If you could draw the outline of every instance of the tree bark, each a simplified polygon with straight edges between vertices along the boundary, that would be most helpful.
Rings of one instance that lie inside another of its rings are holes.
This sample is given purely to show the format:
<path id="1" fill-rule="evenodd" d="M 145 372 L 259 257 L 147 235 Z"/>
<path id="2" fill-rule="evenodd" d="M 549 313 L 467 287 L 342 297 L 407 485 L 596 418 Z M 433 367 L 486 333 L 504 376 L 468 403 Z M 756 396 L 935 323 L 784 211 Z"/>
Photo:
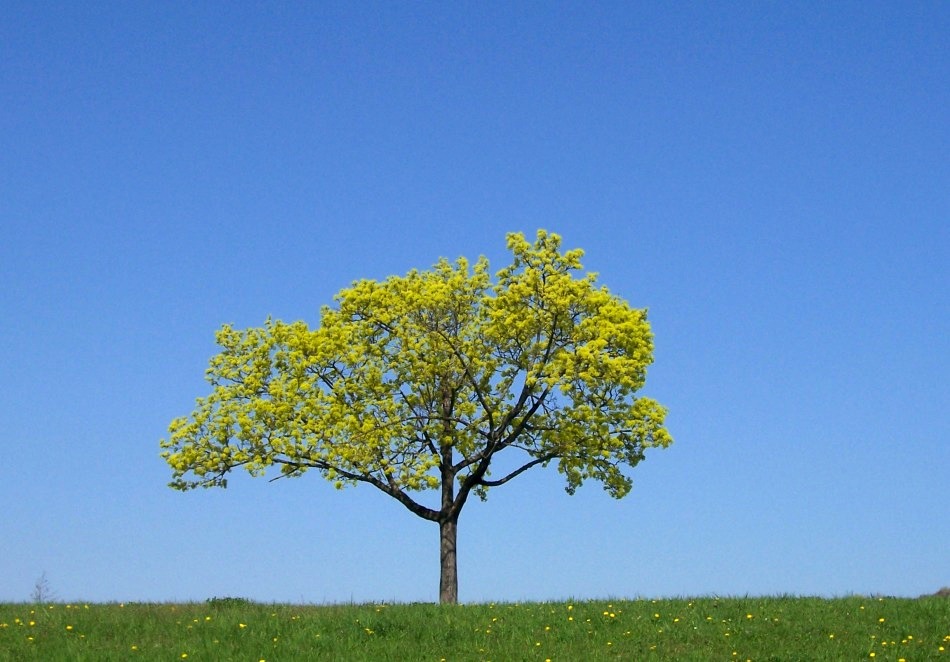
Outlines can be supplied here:
<path id="1" fill-rule="evenodd" d="M 458 604 L 458 582 L 456 549 L 457 537 L 457 523 L 458 519 L 457 514 L 439 519 L 440 531 L 440 604 Z"/>

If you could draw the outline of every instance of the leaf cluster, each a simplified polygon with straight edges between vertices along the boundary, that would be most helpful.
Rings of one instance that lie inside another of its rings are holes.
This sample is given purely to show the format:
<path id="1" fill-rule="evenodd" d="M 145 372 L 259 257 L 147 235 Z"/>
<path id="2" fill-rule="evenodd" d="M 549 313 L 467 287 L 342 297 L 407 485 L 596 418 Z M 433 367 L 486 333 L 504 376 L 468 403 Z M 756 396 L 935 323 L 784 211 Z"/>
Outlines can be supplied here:
<path id="1" fill-rule="evenodd" d="M 360 280 L 338 294 L 334 305 L 323 307 L 319 326 L 268 319 L 263 327 L 238 330 L 227 324 L 215 336 L 222 351 L 212 358 L 206 376 L 213 388 L 188 417 L 175 418 L 161 447 L 174 475 L 173 487 L 225 486 L 227 473 L 239 467 L 259 476 L 275 465 L 288 478 L 315 469 L 339 487 L 359 482 L 370 483 L 430 520 L 460 508 L 470 492 L 481 496 L 532 467 L 555 462 L 570 494 L 587 479 L 599 480 L 611 495 L 622 498 L 632 485 L 622 468 L 640 463 L 647 448 L 668 446 L 672 439 L 664 427 L 665 409 L 652 399 L 638 396 L 653 356 L 653 339 L 645 310 L 637 309 L 596 283 L 596 274 L 580 275 L 582 250 L 560 250 L 560 236 L 541 230 L 533 243 L 517 232 L 506 237 L 513 262 L 492 277 L 487 260 L 441 260 L 430 269 L 378 281 Z M 441 489 L 442 510 L 429 509 L 410 496 L 410 492 Z M 502 451 L 516 458 L 509 473 L 493 479 L 490 469 L 493 458 Z"/>

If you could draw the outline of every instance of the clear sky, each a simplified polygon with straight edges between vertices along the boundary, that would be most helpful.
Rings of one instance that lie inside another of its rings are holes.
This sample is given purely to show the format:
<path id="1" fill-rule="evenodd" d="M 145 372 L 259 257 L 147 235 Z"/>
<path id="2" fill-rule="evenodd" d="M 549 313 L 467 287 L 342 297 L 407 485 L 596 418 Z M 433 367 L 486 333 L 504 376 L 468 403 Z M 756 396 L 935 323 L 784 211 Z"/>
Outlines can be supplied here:
<path id="1" fill-rule="evenodd" d="M 259 326 L 267 316 L 317 323 L 317 309 L 351 281 L 429 267 L 440 257 L 487 255 L 496 269 L 506 265 L 505 232 L 546 228 L 586 251 L 585 264 L 614 292 L 650 312 L 657 352 L 644 392 L 668 406 L 673 447 L 651 453 L 635 471 L 631 496 L 613 501 L 594 483 L 568 497 L 557 471 L 536 469 L 465 508 L 459 526 L 460 598 L 464 601 L 696 595 L 877 593 L 916 596 L 950 584 L 950 277 L 950 3 L 940 2 L 743 3 L 336 3 L 46 2 L 7 0 L 0 7 L 0 499 L 0 600 L 27 600 L 42 572 L 60 600 L 190 600 L 236 595 L 265 601 L 436 600 L 438 593 L 438 529 L 367 485 L 338 492 L 316 474 L 275 483 L 236 476 L 227 490 L 174 492 L 158 446 L 171 419 L 192 411 L 219 325 Z"/>

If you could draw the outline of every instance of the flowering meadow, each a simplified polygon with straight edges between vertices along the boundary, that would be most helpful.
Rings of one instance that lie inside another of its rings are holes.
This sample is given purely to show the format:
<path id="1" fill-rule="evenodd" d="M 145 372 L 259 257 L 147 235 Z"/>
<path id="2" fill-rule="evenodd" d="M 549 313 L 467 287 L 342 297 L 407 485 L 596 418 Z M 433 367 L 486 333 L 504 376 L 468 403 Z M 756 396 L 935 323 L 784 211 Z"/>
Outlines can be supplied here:
<path id="1" fill-rule="evenodd" d="M 160 660 L 277 662 L 282 660 L 461 661 L 692 660 L 795 660 L 950 661 L 950 598 L 934 597 L 915 599 L 853 597 L 830 599 L 787 597 L 751 598 L 704 598 L 695 599 L 580 601 L 443 606 L 428 604 L 292 605 L 254 603 L 230 598 L 185 604 L 0 604 L 0 661 L 55 660 Z"/>

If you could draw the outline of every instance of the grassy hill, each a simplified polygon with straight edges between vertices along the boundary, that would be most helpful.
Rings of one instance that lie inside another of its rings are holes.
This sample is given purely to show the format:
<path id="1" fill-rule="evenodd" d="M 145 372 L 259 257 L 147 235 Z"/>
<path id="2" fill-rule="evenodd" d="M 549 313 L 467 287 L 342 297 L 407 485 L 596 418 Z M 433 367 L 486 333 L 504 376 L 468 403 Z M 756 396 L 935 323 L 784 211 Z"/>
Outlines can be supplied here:
<path id="1" fill-rule="evenodd" d="M 0 604 L 0 660 L 95 660 L 283 661 L 290 660 L 442 661 L 512 661 L 523 660 L 561 662 L 595 660 L 875 660 L 950 660 L 950 598 L 931 596 L 918 599 L 852 597 L 831 599 L 789 597 L 590 601 L 442 606 L 431 604 L 290 605 L 253 603 L 238 599 L 218 599 L 191 604 Z"/>

